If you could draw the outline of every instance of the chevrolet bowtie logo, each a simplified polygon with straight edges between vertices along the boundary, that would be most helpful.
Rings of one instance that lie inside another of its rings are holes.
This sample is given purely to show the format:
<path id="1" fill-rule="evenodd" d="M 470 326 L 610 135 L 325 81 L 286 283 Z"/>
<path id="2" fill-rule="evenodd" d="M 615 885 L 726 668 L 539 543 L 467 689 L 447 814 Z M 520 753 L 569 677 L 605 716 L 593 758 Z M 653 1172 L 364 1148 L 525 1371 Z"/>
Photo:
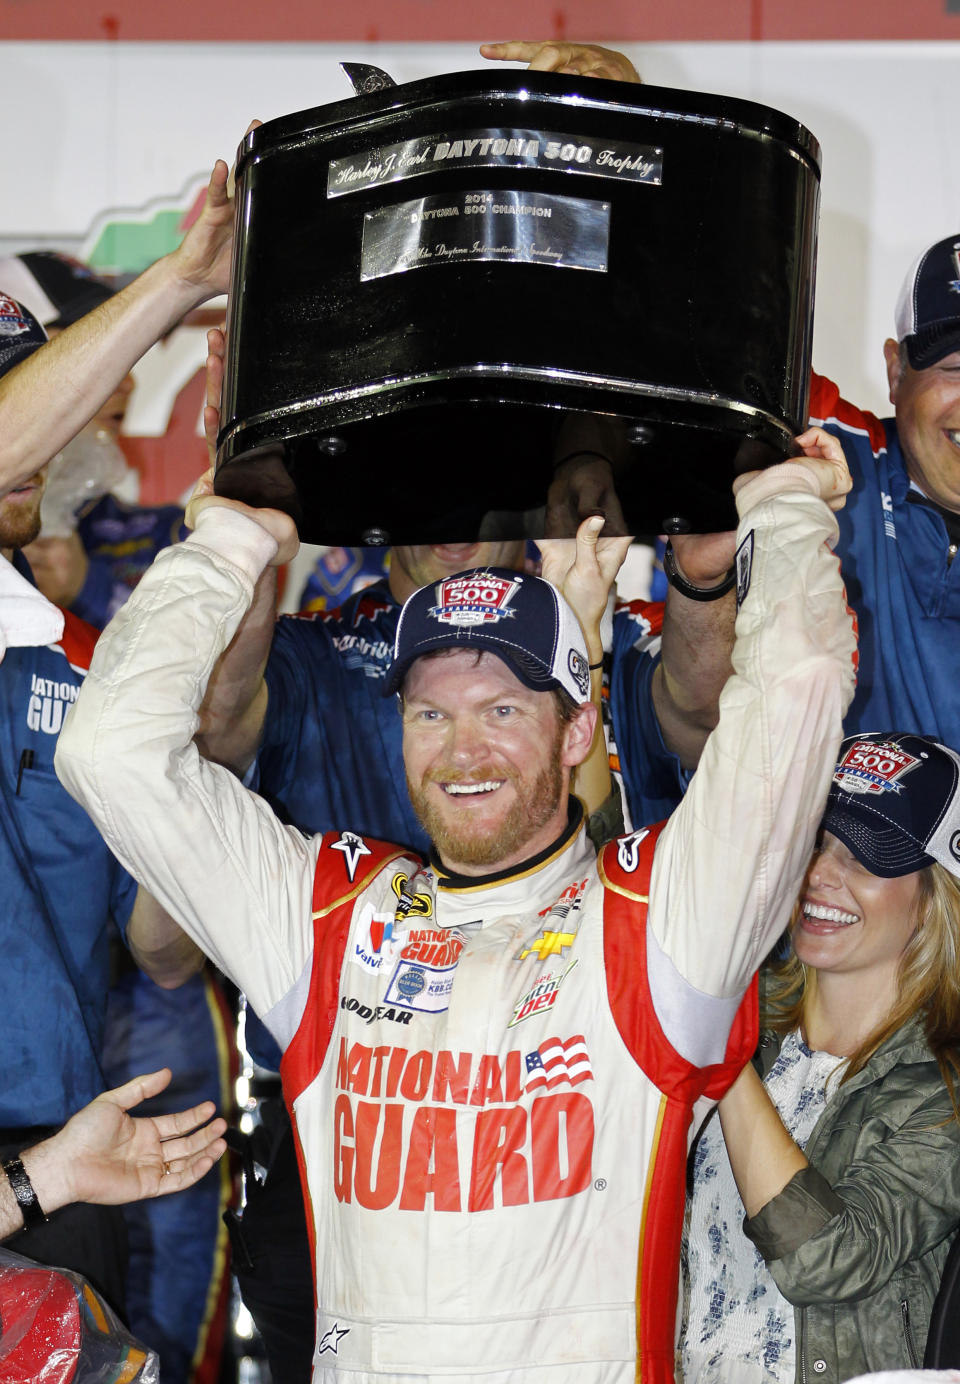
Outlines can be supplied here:
<path id="1" fill-rule="evenodd" d="M 554 955 L 562 955 L 564 948 L 572 946 L 576 939 L 576 933 L 546 931 L 529 947 L 520 952 L 520 961 L 531 955 L 535 955 L 542 961 Z"/>

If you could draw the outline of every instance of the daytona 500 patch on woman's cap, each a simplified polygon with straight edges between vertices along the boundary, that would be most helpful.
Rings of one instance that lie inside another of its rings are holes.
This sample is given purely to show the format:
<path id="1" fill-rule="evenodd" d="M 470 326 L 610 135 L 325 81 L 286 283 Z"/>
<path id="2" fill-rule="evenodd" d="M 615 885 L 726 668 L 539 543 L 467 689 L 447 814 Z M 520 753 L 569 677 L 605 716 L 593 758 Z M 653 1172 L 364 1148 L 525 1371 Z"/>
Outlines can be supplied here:
<path id="1" fill-rule="evenodd" d="M 884 877 L 896 877 L 917 871 L 936 861 L 960 878 L 960 755 L 929 737 L 895 732 L 877 732 L 848 737 L 842 743 L 821 826 L 843 842 L 871 873 Z"/>

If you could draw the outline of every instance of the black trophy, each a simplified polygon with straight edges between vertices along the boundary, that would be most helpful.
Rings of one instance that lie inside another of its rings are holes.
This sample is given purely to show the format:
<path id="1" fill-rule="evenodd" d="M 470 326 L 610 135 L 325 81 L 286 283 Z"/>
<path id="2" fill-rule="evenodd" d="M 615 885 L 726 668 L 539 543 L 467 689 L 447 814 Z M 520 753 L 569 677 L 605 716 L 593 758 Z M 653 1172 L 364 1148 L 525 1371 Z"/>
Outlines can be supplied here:
<path id="1" fill-rule="evenodd" d="M 644 533 L 724 530 L 736 522 L 729 488 L 736 473 L 781 460 L 806 424 L 819 187 L 819 148 L 807 128 L 780 112 L 742 100 L 581 77 L 506 70 L 469 71 L 397 86 L 375 69 L 361 69 L 350 99 L 269 122 L 246 136 L 237 165 L 237 232 L 216 488 L 219 493 L 291 510 L 306 541 L 341 544 L 452 541 L 574 533 L 581 512 L 602 494 L 610 531 Z"/>

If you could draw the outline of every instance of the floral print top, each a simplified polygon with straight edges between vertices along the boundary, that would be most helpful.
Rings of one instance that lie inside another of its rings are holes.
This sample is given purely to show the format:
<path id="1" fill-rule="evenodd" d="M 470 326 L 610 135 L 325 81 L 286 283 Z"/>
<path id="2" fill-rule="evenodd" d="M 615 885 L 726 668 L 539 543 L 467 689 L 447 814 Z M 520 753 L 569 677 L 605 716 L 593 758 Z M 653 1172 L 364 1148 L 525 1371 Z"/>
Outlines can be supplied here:
<path id="1" fill-rule="evenodd" d="M 679 1375 L 684 1384 L 792 1384 L 795 1373 L 794 1309 L 780 1293 L 757 1250 L 742 1232 L 744 1210 L 724 1146 L 719 1117 L 708 1120 L 694 1152 L 692 1197 L 688 1201 L 683 1261 L 684 1314 Z M 837 1082 L 826 1083 L 845 1060 L 825 1052 L 811 1052 L 796 1030 L 786 1037 L 764 1085 L 794 1141 L 804 1148 Z"/>

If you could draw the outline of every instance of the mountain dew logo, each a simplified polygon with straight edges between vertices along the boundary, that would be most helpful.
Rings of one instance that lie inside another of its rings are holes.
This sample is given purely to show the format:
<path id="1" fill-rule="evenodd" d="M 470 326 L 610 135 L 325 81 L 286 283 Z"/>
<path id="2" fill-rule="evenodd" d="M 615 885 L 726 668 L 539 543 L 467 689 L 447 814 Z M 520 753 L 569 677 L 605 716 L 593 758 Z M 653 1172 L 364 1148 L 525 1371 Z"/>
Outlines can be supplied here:
<path id="1" fill-rule="evenodd" d="M 153 199 L 140 208 L 111 208 L 98 216 L 77 253 L 96 273 L 108 276 L 135 275 L 178 246 L 202 209 L 208 178 L 208 174 L 197 174 L 190 179 L 180 194 Z"/>

